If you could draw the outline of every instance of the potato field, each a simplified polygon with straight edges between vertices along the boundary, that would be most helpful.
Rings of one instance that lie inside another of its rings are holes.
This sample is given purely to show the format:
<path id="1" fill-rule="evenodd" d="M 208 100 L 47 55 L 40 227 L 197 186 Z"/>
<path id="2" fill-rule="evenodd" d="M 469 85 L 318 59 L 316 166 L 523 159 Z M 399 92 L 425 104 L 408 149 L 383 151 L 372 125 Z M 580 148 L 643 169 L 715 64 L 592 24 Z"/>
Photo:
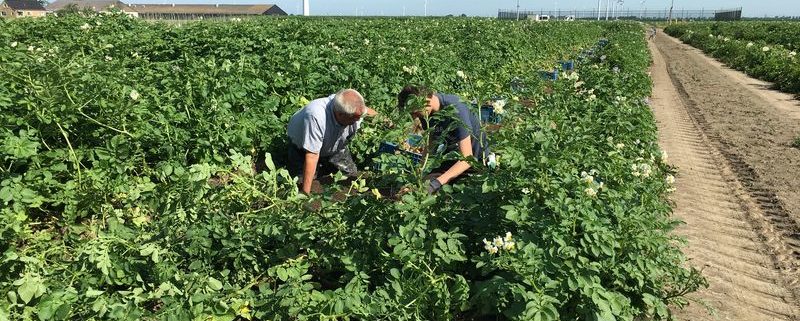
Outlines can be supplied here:
<path id="1" fill-rule="evenodd" d="M 0 320 L 620 320 L 671 319 L 671 307 L 685 305 L 687 295 L 706 283 L 681 252 L 682 239 L 669 232 L 681 223 L 672 218 L 667 197 L 672 190 L 674 169 L 666 164 L 667 154 L 658 147 L 656 123 L 649 107 L 651 61 L 642 25 L 632 22 L 523 22 L 459 18 L 404 19 L 278 18 L 159 25 L 118 15 L 68 16 L 0 21 Z M 474 164 L 474 173 L 430 196 L 425 192 L 426 174 L 449 156 L 430 153 L 419 163 L 402 154 L 379 153 L 380 143 L 404 141 L 412 118 L 397 110 L 397 94 L 406 84 L 422 84 L 441 92 L 457 94 L 477 110 L 481 102 L 503 100 L 500 124 L 484 124 L 498 165 Z M 330 95 L 343 88 L 356 88 L 380 115 L 366 119 L 350 146 L 362 177 L 324 186 L 322 193 L 306 196 L 286 170 L 287 120 L 310 100 Z M 565 70 L 560 62 L 574 60 L 575 71 Z M 542 72 L 556 70 L 559 79 L 545 79 Z"/>

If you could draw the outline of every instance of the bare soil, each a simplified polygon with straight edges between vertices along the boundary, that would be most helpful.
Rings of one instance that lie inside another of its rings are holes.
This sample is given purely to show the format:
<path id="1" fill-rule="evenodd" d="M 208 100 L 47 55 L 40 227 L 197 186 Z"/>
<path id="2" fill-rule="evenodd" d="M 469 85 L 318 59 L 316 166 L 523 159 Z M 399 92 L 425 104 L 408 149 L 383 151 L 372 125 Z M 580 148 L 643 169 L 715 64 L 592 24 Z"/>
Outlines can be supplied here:
<path id="1" fill-rule="evenodd" d="M 654 62 L 651 72 L 654 83 L 652 106 L 659 128 L 659 142 L 679 171 L 673 196 L 675 216 L 687 223 L 675 231 L 686 238 L 689 244 L 683 249 L 690 259 L 689 264 L 701 269 L 709 282 L 709 288 L 691 295 L 692 302 L 686 309 L 674 311 L 679 320 L 800 320 L 798 276 L 797 268 L 800 261 L 800 236 L 797 222 L 800 214 L 800 151 L 790 146 L 792 140 L 800 135 L 800 109 L 791 97 L 768 90 L 768 84 L 753 80 L 724 67 L 696 50 L 661 33 L 650 44 Z"/>

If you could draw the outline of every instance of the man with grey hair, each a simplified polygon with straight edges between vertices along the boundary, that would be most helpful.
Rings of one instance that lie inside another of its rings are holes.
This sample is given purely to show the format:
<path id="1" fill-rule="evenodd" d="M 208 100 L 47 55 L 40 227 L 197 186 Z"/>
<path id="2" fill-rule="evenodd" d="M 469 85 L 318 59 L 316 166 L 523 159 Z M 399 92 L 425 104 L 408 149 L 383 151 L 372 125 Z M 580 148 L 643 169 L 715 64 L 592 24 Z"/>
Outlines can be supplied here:
<path id="1" fill-rule="evenodd" d="M 292 175 L 300 177 L 302 184 L 301 190 L 309 195 L 314 178 L 320 174 L 325 175 L 340 171 L 351 177 L 355 177 L 358 172 L 347 145 L 354 136 L 359 128 L 362 120 L 366 115 L 373 116 L 378 113 L 366 106 L 363 98 L 358 91 L 351 89 L 344 89 L 333 95 L 312 101 L 294 114 L 288 123 L 287 134 L 289 138 L 288 163 L 289 170 Z"/>

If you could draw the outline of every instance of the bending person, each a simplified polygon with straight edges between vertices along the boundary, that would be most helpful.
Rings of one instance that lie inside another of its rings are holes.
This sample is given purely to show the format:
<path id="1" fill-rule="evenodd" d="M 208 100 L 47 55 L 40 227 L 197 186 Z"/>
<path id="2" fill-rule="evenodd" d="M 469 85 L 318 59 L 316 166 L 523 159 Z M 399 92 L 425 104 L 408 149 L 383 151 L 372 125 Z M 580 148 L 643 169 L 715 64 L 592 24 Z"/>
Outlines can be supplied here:
<path id="1" fill-rule="evenodd" d="M 358 171 L 347 146 L 358 130 L 364 117 L 368 115 L 373 116 L 378 113 L 366 106 L 363 98 L 360 93 L 352 89 L 344 89 L 333 95 L 312 101 L 294 114 L 289 121 L 287 131 L 290 143 L 288 149 L 288 168 L 291 174 L 300 178 L 302 192 L 310 194 L 313 181 L 317 176 L 325 175 L 340 171 L 351 178 L 357 176 Z"/>
<path id="2" fill-rule="evenodd" d="M 438 93 L 422 86 L 406 86 L 398 95 L 398 108 L 402 111 L 408 111 L 414 118 L 422 120 L 423 129 L 430 130 L 431 139 L 435 142 L 443 141 L 445 145 L 445 152 L 458 151 L 463 158 L 473 157 L 480 163 L 489 156 L 488 141 L 486 135 L 481 130 L 480 121 L 459 98 L 458 96 Z M 428 189 L 429 193 L 433 193 L 471 169 L 470 162 L 459 160 L 443 166 L 441 175 L 432 177 Z M 425 104 L 421 109 L 417 106 L 407 106 L 410 100 L 415 97 L 424 98 Z M 453 117 L 431 117 L 435 115 L 448 113 Z M 426 128 L 425 118 L 429 119 L 430 128 Z"/>

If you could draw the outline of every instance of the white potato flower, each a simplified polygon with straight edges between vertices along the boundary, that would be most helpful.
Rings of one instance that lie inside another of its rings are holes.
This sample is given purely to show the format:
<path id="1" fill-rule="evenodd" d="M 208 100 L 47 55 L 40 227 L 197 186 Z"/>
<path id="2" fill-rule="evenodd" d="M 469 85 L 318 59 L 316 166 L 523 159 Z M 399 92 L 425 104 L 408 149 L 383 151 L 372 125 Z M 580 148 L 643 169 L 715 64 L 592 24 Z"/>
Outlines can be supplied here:
<path id="1" fill-rule="evenodd" d="M 762 51 L 764 52 L 768 52 L 770 49 L 771 48 L 767 46 L 763 46 L 765 47 L 762 47 Z"/>
<path id="2" fill-rule="evenodd" d="M 754 43 L 751 42 L 747 42 L 749 43 L 745 46 L 748 48 L 749 48 L 755 45 L 754 44 Z"/>
<path id="3" fill-rule="evenodd" d="M 140 95 L 137 90 L 133 89 L 130 93 L 129 95 L 131 99 L 135 101 L 139 99 Z"/>
<path id="4" fill-rule="evenodd" d="M 456 74 L 459 78 L 466 79 L 467 77 L 465 73 L 462 71 L 460 70 L 456 72 Z"/>
<path id="5" fill-rule="evenodd" d="M 667 176 L 666 179 L 667 184 L 672 185 L 675 183 L 675 177 L 671 174 Z"/>
<path id="6" fill-rule="evenodd" d="M 587 188 L 584 190 L 585 194 L 589 196 L 590 197 L 595 197 L 597 195 L 597 191 L 593 188 L 589 187 L 591 188 Z"/>
<path id="7" fill-rule="evenodd" d="M 87 30 L 91 29 L 91 27 L 88 23 L 84 23 L 80 28 L 82 30 Z"/>
<path id="8" fill-rule="evenodd" d="M 502 247 L 504 243 L 503 238 L 502 238 L 498 236 L 493 239 L 493 245 L 498 247 Z"/>
<path id="9" fill-rule="evenodd" d="M 18 47 L 17 46 L 18 44 L 19 43 L 15 41 L 10 44 L 12 48 Z"/>
<path id="10" fill-rule="evenodd" d="M 492 105 L 495 113 L 498 114 L 504 114 L 504 106 L 506 105 L 506 101 L 504 100 L 496 100 Z"/>

